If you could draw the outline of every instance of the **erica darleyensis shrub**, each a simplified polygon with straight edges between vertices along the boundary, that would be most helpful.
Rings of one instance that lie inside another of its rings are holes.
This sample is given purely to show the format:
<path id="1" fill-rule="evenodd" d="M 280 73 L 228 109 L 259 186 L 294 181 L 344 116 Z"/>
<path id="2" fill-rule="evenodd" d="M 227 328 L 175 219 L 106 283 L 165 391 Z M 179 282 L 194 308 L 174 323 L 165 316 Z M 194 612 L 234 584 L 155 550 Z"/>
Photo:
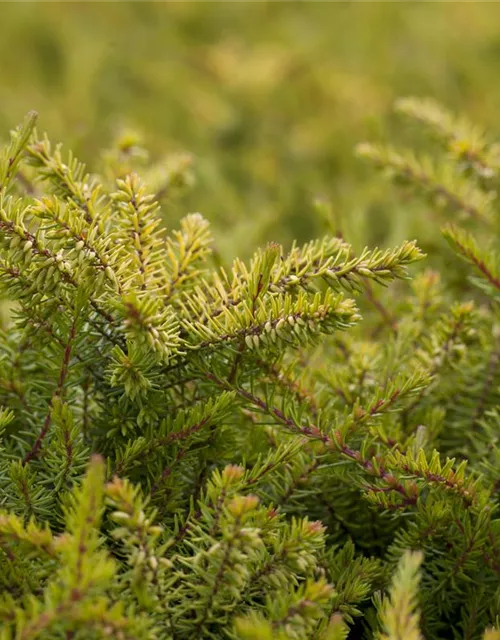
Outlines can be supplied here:
<path id="1" fill-rule="evenodd" d="M 2 638 L 235 639 L 339 639 L 499 638 L 500 521 L 496 512 L 500 479 L 498 447 L 500 355 L 496 305 L 500 284 L 495 250 L 484 245 L 498 227 L 495 204 L 500 155 L 493 144 L 431 103 L 409 101 L 401 108 L 435 130 L 446 152 L 431 162 L 405 152 L 365 145 L 359 150 L 399 179 L 424 191 L 445 216 L 464 217 L 463 227 L 445 226 L 445 235 L 480 288 L 456 290 L 445 276 L 415 265 L 413 282 L 407 283 L 410 266 L 424 257 L 415 242 L 357 252 L 336 233 L 287 250 L 272 242 L 249 261 L 220 266 L 207 221 L 198 212 L 187 215 L 175 231 L 166 226 L 156 203 L 158 183 L 143 181 L 131 168 L 129 145 L 108 154 L 100 175 L 92 175 L 71 155 L 36 134 L 33 114 L 13 133 L 0 161 L 0 283 L 3 300 L 0 342 L 0 496 L 0 621 Z M 164 175 L 162 188 L 171 192 L 190 181 L 182 168 Z"/>

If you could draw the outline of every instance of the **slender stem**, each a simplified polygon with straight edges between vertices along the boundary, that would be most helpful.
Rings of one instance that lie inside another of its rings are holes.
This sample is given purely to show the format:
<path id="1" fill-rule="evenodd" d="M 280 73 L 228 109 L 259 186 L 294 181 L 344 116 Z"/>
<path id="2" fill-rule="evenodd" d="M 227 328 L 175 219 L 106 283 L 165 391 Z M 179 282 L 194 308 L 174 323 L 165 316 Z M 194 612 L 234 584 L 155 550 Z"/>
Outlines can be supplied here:
<path id="1" fill-rule="evenodd" d="M 63 357 L 56 389 L 51 397 L 47 414 L 42 427 L 34 444 L 23 460 L 23 464 L 25 465 L 38 456 L 39 451 L 42 447 L 43 441 L 49 431 L 52 417 L 52 407 L 54 399 L 62 397 L 65 382 L 69 371 L 69 364 L 71 359 L 73 344 L 76 334 L 76 330 L 77 316 L 75 316 L 69 334 L 68 340 L 65 347 Z"/>

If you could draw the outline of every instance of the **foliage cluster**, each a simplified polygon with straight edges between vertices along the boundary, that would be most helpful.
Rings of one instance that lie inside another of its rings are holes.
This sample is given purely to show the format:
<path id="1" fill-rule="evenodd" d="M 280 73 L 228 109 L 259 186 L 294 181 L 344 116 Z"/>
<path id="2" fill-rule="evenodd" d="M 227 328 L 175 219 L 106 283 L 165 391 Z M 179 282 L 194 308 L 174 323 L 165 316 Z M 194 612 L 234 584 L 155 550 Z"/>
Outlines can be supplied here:
<path id="1" fill-rule="evenodd" d="M 443 232 L 457 255 L 453 272 L 461 257 L 475 289 L 446 285 L 437 272 L 422 268 L 408 286 L 408 269 L 424 257 L 416 242 L 403 242 L 394 248 L 357 250 L 335 233 L 287 250 L 275 242 L 226 268 L 213 251 L 209 224 L 198 212 L 182 218 L 178 230 L 165 230 L 155 197 L 158 189 L 156 167 L 146 167 L 146 182 L 133 170 L 142 159 L 138 147 L 118 147 L 107 152 L 96 174 L 88 174 L 78 159 L 36 134 L 34 113 L 14 132 L 0 159 L 0 288 L 10 304 L 0 336 L 0 498 L 0 619 L 2 638 L 115 638 L 291 640 L 346 638 L 498 638 L 500 621 L 500 520 L 498 516 L 500 378 L 497 309 L 500 281 L 497 250 L 486 242 L 496 236 L 499 148 L 485 133 L 430 101 L 401 100 L 396 108 L 433 132 L 438 150 L 431 160 L 409 151 L 364 144 L 357 151 L 398 182 L 423 194 L 449 222 Z M 186 188 L 187 174 L 179 171 L 170 185 Z"/>

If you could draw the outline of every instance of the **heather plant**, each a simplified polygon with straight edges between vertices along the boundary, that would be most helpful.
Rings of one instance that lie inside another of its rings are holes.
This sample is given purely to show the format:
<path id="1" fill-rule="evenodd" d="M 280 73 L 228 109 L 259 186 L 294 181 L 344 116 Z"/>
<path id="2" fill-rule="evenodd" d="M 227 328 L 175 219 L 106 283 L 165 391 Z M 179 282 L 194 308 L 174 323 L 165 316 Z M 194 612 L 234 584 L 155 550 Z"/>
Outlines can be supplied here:
<path id="1" fill-rule="evenodd" d="M 409 269 L 417 270 L 424 256 L 413 240 L 392 248 L 356 250 L 335 233 L 286 250 L 276 242 L 256 251 L 250 261 L 235 259 L 230 269 L 220 265 L 207 221 L 197 212 L 183 217 L 177 231 L 164 226 L 155 196 L 162 187 L 170 198 L 190 183 L 189 164 L 182 158 L 169 172 L 148 163 L 132 138 L 105 152 L 93 175 L 69 153 L 36 134 L 34 113 L 12 135 L 0 161 L 0 283 L 5 305 L 0 344 L 0 496 L 0 625 L 3 638 L 307 639 L 378 638 L 498 638 L 500 621 L 498 486 L 498 364 L 495 250 L 483 247 L 482 224 L 495 224 L 495 147 L 481 138 L 476 147 L 471 132 L 434 104 L 406 101 L 402 109 L 428 124 L 435 123 L 446 149 L 447 182 L 432 167 L 423 182 L 419 170 L 402 172 L 411 184 L 472 220 L 466 228 L 446 227 L 449 242 L 476 273 L 478 293 L 469 301 L 467 287 L 458 296 L 446 277 L 422 268 L 408 285 Z M 361 152 L 397 176 L 403 162 L 381 148 L 364 146 Z M 146 181 L 133 170 L 139 163 Z"/>

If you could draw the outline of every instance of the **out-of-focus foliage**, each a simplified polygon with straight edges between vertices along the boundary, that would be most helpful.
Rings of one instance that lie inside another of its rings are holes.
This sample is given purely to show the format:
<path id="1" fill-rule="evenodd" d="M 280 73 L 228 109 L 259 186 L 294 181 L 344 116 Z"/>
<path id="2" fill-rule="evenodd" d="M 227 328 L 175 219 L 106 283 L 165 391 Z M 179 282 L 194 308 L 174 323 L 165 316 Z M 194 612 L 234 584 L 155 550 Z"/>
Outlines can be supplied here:
<path id="1" fill-rule="evenodd" d="M 286 244 L 294 238 L 304 242 L 321 232 L 322 219 L 314 214 L 313 201 L 319 196 L 330 202 L 334 223 L 355 246 L 381 244 L 388 246 L 417 235 L 424 249 L 435 240 L 434 229 L 423 230 L 421 206 L 389 199 L 388 192 L 351 153 L 359 140 L 400 137 L 401 124 L 390 116 L 393 100 L 400 95 L 430 95 L 490 128 L 496 126 L 500 88 L 492 79 L 500 57 L 500 6 L 494 3 L 296 3 L 281 2 L 63 3 L 3 3 L 2 9 L 0 130 L 6 131 L 30 109 L 38 109 L 51 139 L 62 140 L 95 170 L 95 155 L 124 127 L 138 128 L 155 160 L 167 154 L 192 153 L 196 183 L 177 204 L 167 203 L 169 219 L 200 207 L 217 229 L 218 247 L 224 257 L 249 254 L 258 241 L 273 239 Z"/>

